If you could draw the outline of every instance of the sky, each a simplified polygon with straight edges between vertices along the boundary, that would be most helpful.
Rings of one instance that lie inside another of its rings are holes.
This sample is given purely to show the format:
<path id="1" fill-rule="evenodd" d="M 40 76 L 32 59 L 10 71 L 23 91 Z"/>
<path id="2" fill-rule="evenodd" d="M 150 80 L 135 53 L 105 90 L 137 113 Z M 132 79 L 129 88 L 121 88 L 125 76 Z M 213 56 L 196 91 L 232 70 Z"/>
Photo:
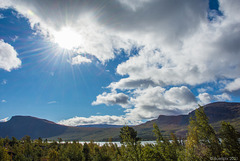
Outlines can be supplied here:
<path id="1" fill-rule="evenodd" d="M 186 114 L 197 108 L 198 104 L 203 105 L 217 101 L 240 102 L 240 1 L 234 0 L 134 0 L 36 0 L 0 0 L 0 121 L 5 122 L 15 115 L 27 115 L 47 119 L 65 125 L 73 126 L 91 124 L 135 125 L 156 118 L 160 115 L 173 115 Z"/>

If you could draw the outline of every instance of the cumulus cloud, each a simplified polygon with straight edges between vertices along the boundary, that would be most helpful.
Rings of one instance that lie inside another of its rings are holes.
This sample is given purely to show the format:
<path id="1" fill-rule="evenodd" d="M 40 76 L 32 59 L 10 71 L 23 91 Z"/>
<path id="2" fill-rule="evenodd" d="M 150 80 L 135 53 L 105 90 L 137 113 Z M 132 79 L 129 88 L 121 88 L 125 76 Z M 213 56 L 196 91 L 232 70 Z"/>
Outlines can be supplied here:
<path id="1" fill-rule="evenodd" d="M 126 94 L 122 93 L 118 93 L 114 92 L 112 93 L 108 93 L 104 92 L 103 94 L 97 96 L 96 102 L 95 100 L 92 104 L 93 105 L 105 104 L 108 105 L 116 105 L 116 104 L 121 106 L 123 107 L 127 107 L 129 102 L 128 101 L 129 97 Z"/>
<path id="2" fill-rule="evenodd" d="M 133 117 L 136 119 L 149 119 L 158 117 L 161 114 L 166 115 L 170 115 L 185 114 L 189 112 L 191 110 L 197 105 L 195 97 L 192 93 L 186 86 L 176 87 L 171 88 L 168 90 L 158 86 L 156 87 L 151 87 L 144 89 L 135 91 L 135 98 L 132 98 L 131 101 L 134 105 L 135 108 L 127 110 L 128 114 L 127 112 L 128 117 Z"/>
<path id="3" fill-rule="evenodd" d="M 73 65 L 81 64 L 84 63 L 91 63 L 92 62 L 91 59 L 89 59 L 81 55 L 76 55 L 78 56 L 73 57 L 71 63 Z"/>
<path id="4" fill-rule="evenodd" d="M 200 102 L 198 103 L 204 105 L 209 103 L 213 101 L 231 101 L 231 99 L 230 95 L 226 94 L 228 93 L 224 93 L 217 95 L 211 95 L 208 93 L 200 93 L 198 96 Z"/>
<path id="5" fill-rule="evenodd" d="M 149 79 L 140 79 L 142 78 L 136 79 L 128 78 L 124 78 L 122 79 L 118 82 L 114 82 L 109 85 L 108 88 L 117 89 L 125 90 L 126 89 L 131 89 L 142 88 L 146 88 L 150 86 L 156 86 L 159 84 Z"/>
<path id="6" fill-rule="evenodd" d="M 57 123 L 69 126 L 71 126 L 86 125 L 91 124 L 103 124 L 120 125 L 124 125 L 128 124 L 129 125 L 133 125 L 141 123 L 140 121 L 136 121 L 127 119 L 123 116 L 106 115 L 102 116 L 98 116 L 82 117 L 74 117 L 66 120 L 62 120 Z"/>
<path id="7" fill-rule="evenodd" d="M 16 56 L 18 55 L 14 48 L 9 44 L 4 42 L 1 38 L 0 41 L 0 68 L 10 72 L 13 69 L 19 68 L 21 65 L 21 60 Z"/>
<path id="8" fill-rule="evenodd" d="M 210 94 L 206 93 L 201 93 L 198 95 L 199 101 L 200 99 L 200 104 L 207 104 L 211 102 L 211 98 Z"/>
<path id="9" fill-rule="evenodd" d="M 233 82 L 232 82 L 226 85 L 225 89 L 231 92 L 236 91 L 240 89 L 240 78 L 235 79 Z"/>

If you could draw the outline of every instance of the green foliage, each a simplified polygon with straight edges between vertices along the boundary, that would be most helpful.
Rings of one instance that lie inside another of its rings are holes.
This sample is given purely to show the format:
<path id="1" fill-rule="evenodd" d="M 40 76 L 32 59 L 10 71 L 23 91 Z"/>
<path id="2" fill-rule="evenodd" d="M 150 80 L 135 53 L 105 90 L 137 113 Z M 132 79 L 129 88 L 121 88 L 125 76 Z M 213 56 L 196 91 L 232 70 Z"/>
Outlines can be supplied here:
<path id="1" fill-rule="evenodd" d="M 233 157 L 231 156 L 238 157 L 240 160 L 240 144 L 238 140 L 240 136 L 238 132 L 237 132 L 233 126 L 228 123 L 224 122 L 223 121 L 221 127 L 220 132 L 220 136 L 223 150 L 222 153 L 225 156 Z"/>
<path id="2" fill-rule="evenodd" d="M 121 128 L 120 131 L 120 135 L 121 143 L 131 143 L 133 145 L 137 143 L 137 142 L 141 139 L 137 137 L 137 131 L 135 131 L 132 127 L 126 126 L 125 126 Z"/>
<path id="3" fill-rule="evenodd" d="M 220 157 L 221 153 L 221 148 L 220 143 L 213 128 L 210 125 L 207 117 L 202 106 L 198 106 L 200 107 L 195 112 L 195 117 L 190 118 L 190 123 L 188 129 L 187 139 L 186 146 L 186 158 L 189 160 L 209 160 L 211 156 L 212 157 Z"/>
<path id="4" fill-rule="evenodd" d="M 122 146 L 121 151 L 122 149 L 122 154 L 121 156 L 123 160 L 126 160 L 139 161 L 141 157 L 141 147 L 140 138 L 137 137 L 137 131 L 135 131 L 132 127 L 126 126 L 125 126 L 120 129 L 120 135 Z"/>

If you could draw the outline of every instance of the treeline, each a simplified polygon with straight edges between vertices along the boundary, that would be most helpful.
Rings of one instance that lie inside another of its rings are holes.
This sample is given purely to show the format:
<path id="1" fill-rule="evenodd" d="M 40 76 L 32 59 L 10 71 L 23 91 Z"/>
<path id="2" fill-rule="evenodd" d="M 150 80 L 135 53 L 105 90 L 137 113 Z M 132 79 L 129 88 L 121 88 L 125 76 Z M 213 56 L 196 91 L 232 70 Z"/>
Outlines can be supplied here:
<path id="1" fill-rule="evenodd" d="M 218 135 L 216 133 L 213 128 L 209 124 L 208 119 L 202 106 L 195 112 L 195 116 L 191 118 L 188 128 L 188 133 L 185 140 L 179 140 L 173 133 L 168 139 L 163 137 L 159 128 L 155 123 L 153 127 L 153 131 L 156 137 L 156 144 L 151 144 L 141 145 L 141 139 L 137 137 L 137 132 L 132 127 L 126 126 L 120 129 L 121 147 L 119 147 L 115 144 L 111 143 L 105 144 L 101 146 L 93 142 L 80 144 L 74 140 L 72 144 L 67 142 L 63 143 L 61 138 L 49 144 L 47 140 L 43 140 L 40 138 L 36 140 L 31 140 L 30 136 L 26 136 L 20 140 L 18 140 L 14 137 L 10 138 L 0 138 L 0 160 L 3 161 L 13 160 L 20 161 L 85 161 L 112 161 L 116 160 L 131 161 L 176 161 L 174 160 L 185 161 L 232 160 L 240 160 L 240 144 L 238 140 L 240 134 L 228 123 L 222 122 Z"/>

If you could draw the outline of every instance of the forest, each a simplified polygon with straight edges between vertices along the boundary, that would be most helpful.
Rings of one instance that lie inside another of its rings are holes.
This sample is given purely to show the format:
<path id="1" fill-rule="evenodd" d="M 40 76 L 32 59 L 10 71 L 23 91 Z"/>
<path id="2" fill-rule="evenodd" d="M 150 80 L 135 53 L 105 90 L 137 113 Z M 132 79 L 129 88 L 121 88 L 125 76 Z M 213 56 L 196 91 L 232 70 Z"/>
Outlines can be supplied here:
<path id="1" fill-rule="evenodd" d="M 209 123 L 209 121 L 204 111 L 204 108 L 200 106 L 200 108 L 195 111 L 195 116 L 190 118 L 187 135 L 185 139 L 179 138 L 172 133 L 170 137 L 164 137 L 161 132 L 161 129 L 155 123 L 153 126 L 153 132 L 156 138 L 156 144 L 149 144 L 141 145 L 141 139 L 137 135 L 137 131 L 131 127 L 125 126 L 120 129 L 121 146 L 119 147 L 115 144 L 111 143 L 111 140 L 102 146 L 100 146 L 92 141 L 89 143 L 80 144 L 76 140 L 71 143 L 65 142 L 60 138 L 56 141 L 49 143 L 47 139 L 39 138 L 33 141 L 28 135 L 19 140 L 14 137 L 10 138 L 0 138 L 0 161 L 8 161 L 12 160 L 17 161 L 120 161 L 178 161 L 194 161 L 223 160 L 240 160 L 240 145 L 239 140 L 240 136 L 233 126 L 226 122 L 222 122 L 219 130 L 215 131 Z"/>

